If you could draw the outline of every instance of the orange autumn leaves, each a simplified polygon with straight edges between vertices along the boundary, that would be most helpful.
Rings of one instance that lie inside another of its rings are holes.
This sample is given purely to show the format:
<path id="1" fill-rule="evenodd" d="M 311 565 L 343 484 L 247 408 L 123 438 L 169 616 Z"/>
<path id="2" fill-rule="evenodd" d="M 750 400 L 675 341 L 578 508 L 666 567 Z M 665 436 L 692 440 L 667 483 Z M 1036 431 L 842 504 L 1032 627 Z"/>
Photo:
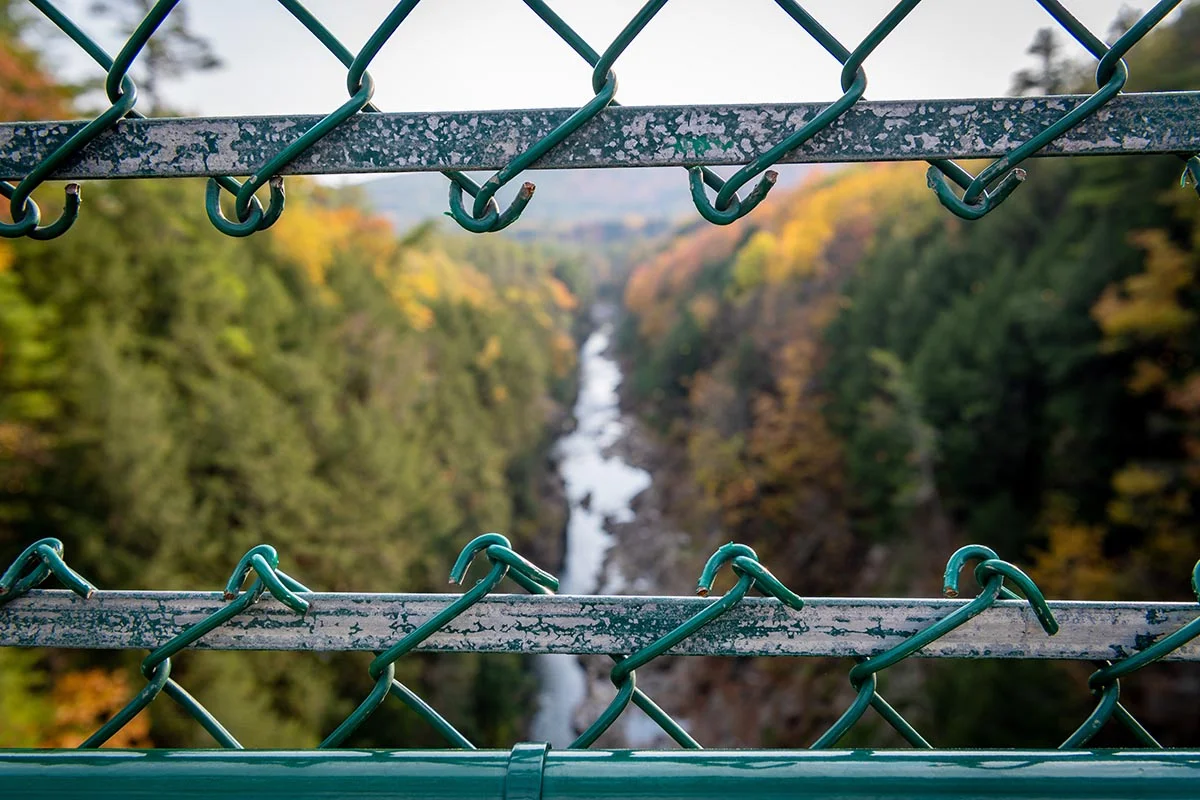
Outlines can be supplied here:
<path id="1" fill-rule="evenodd" d="M 71 91 L 52 80 L 43 69 L 38 55 L 19 40 L 14 32 L 0 24 L 0 120 L 13 121 L 66 118 L 70 107 Z M 6 11 L 0 6 L 0 23 Z"/>
<path id="2" fill-rule="evenodd" d="M 761 287 L 774 288 L 794 280 L 823 276 L 834 266 L 852 264 L 870 242 L 875 220 L 902 209 L 916 210 L 931 207 L 919 168 L 906 164 L 860 166 L 831 176 L 817 175 L 792 194 L 762 206 L 742 224 L 694 230 L 673 240 L 669 247 L 636 269 L 627 283 L 625 304 L 638 317 L 640 333 L 651 341 L 665 335 L 677 320 L 676 298 L 688 292 L 704 269 L 733 260 L 732 280 L 726 291 L 735 295 Z"/>
<path id="3" fill-rule="evenodd" d="M 132 675 L 121 669 L 88 668 L 71 670 L 56 675 L 43 673 L 38 668 L 38 657 L 28 650 L 4 654 L 0 662 L 6 669 L 0 672 L 0 707 L 5 723 L 0 729 L 0 748 L 76 748 L 124 707 L 138 690 Z M 103 746 L 118 748 L 143 748 L 152 746 L 148 713 L 144 711 L 131 720 Z"/>
<path id="4" fill-rule="evenodd" d="M 54 710 L 54 722 L 40 746 L 55 748 L 75 748 L 128 703 L 135 690 L 123 672 L 94 668 L 65 674 L 55 681 L 52 696 Z M 148 713 L 142 712 L 127 723 L 103 746 L 117 748 L 150 748 Z"/>
<path id="5" fill-rule="evenodd" d="M 931 206 L 918 170 L 911 165 L 876 165 L 816 177 L 789 196 L 776 198 L 741 224 L 688 231 L 632 272 L 624 300 L 637 321 L 638 333 L 653 348 L 666 349 L 683 325 L 721 342 L 740 336 L 750 357 L 726 354 L 685 380 L 689 424 L 674 428 L 684 437 L 692 472 L 712 511 L 731 529 L 748 523 L 796 526 L 818 512 L 838 520 L 842 484 L 841 447 L 824 418 L 825 400 L 817 380 L 826 360 L 821 335 L 842 302 L 841 288 L 873 241 L 878 220 L 912 207 Z M 771 391 L 748 385 L 742 373 L 757 370 L 770 375 Z"/>

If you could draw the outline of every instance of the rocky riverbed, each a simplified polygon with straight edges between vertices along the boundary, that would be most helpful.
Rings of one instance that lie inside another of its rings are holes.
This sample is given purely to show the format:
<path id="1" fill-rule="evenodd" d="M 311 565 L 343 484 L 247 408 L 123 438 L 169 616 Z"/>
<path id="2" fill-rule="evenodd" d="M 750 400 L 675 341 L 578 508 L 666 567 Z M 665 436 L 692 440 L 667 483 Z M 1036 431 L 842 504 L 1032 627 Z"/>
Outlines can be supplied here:
<path id="1" fill-rule="evenodd" d="M 656 486 L 650 476 L 664 465 L 664 452 L 637 421 L 622 413 L 620 406 L 621 367 L 612 350 L 613 321 L 611 308 L 596 309 L 596 327 L 580 350 L 580 392 L 573 410 L 576 426 L 559 441 L 555 454 L 569 506 L 559 590 L 565 594 L 650 594 L 687 595 L 694 591 L 696 577 L 710 548 L 707 539 L 672 528 L 665 513 L 668 503 L 686 501 L 667 494 L 680 488 Z M 564 748 L 601 713 L 615 693 L 608 676 L 613 661 L 605 657 L 538 656 L 536 663 L 540 684 L 539 707 L 531 727 L 531 737 Z M 662 731 L 633 706 L 598 744 L 608 747 L 655 747 L 669 743 Z M 658 698 L 672 698 L 671 711 L 687 727 L 687 711 L 676 675 L 685 659 L 668 659 L 639 670 L 639 685 Z"/>

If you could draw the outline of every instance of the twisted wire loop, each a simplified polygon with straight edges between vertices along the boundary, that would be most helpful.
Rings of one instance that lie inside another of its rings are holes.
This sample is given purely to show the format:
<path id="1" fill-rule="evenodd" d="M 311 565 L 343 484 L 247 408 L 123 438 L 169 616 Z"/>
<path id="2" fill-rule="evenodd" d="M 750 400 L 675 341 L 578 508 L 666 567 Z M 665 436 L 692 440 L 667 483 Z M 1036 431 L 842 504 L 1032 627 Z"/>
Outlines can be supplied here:
<path id="1" fill-rule="evenodd" d="M 370 56 L 360 63 L 299 0 L 279 0 L 280 4 L 350 70 L 347 83 L 351 97 L 271 158 L 243 183 L 235 188 L 237 223 L 225 218 L 220 202 L 220 183 L 214 179 L 209 181 L 206 197 L 206 209 L 213 226 L 230 236 L 241 237 L 269 228 L 283 212 L 285 197 L 283 179 L 277 173 L 344 122 L 363 110 L 378 111 L 371 103 L 375 88 L 374 80 L 366 70 Z M 254 212 L 255 193 L 264 186 L 269 186 L 270 201 L 266 212 Z"/>
<path id="2" fill-rule="evenodd" d="M 1015 565 L 999 559 L 995 551 L 980 545 L 970 545 L 957 550 L 948 561 L 943 582 L 943 593 L 949 597 L 958 597 L 959 573 L 968 561 L 978 561 L 973 574 L 982 591 L 973 600 L 922 631 L 878 655 L 863 659 L 850 671 L 849 678 L 858 695 L 849 709 L 812 745 L 810 749 L 831 749 L 862 717 L 869 705 L 912 746 L 921 749 L 933 749 L 932 745 L 898 712 L 878 693 L 878 673 L 905 659 L 990 608 L 1000 598 L 1021 600 L 1021 596 L 1004 586 L 1004 580 L 1009 579 L 1020 589 L 1046 633 L 1052 636 L 1060 629 L 1041 592 L 1031 579 Z"/>
<path id="3" fill-rule="evenodd" d="M 603 54 L 599 53 L 567 26 L 543 0 L 524 0 L 535 12 L 563 38 L 593 69 L 592 83 L 593 91 L 599 91 L 595 88 L 612 73 L 612 67 L 619 57 L 657 13 L 667 0 L 651 0 L 644 5 L 630 22 L 621 30 Z M 714 170 L 701 165 L 699 169 L 704 183 L 715 191 L 720 191 L 726 183 Z M 777 176 L 772 174 L 762 194 L 754 202 L 755 206 L 761 201 Z M 731 201 L 731 207 L 742 208 L 743 200 L 734 192 Z M 616 108 L 621 104 L 614 99 L 608 104 Z M 753 206 L 748 206 L 742 212 L 741 216 L 749 212 Z M 527 184 L 532 192 L 532 184 Z"/>
<path id="4" fill-rule="evenodd" d="M 0 607 L 36 588 L 52 575 L 69 589 L 85 599 L 91 598 L 96 588 L 88 581 L 67 565 L 63 557 L 64 547 L 62 542 L 55 538 L 43 538 L 27 547 L 0 576 Z"/>
<path id="5" fill-rule="evenodd" d="M 611 78 L 615 84 L 615 75 L 611 69 L 620 56 L 666 4 L 667 0 L 648 0 L 601 55 L 574 31 L 542 0 L 523 0 L 593 68 L 592 89 L 598 94 Z M 732 187 L 714 210 L 704 194 L 703 185 L 708 186 L 719 193 L 726 189 L 726 181 L 708 167 L 698 166 L 689 168 L 689 172 L 697 175 L 701 185 L 699 201 L 693 193 L 697 207 L 706 218 L 718 224 L 727 224 L 747 214 L 763 200 L 777 179 L 777 173 L 768 170 L 760 182 L 744 201 L 736 191 L 759 172 L 774 164 L 779 155 L 760 168 L 748 172 L 739 184 Z M 613 98 L 608 105 L 620 106 Z"/>
<path id="6" fill-rule="evenodd" d="M 1059 748 L 1066 749 L 1082 747 L 1114 717 L 1125 726 L 1143 746 L 1158 749 L 1163 747 L 1120 702 L 1120 679 L 1164 657 L 1200 636 L 1200 615 L 1194 620 L 1135 654 L 1114 663 L 1107 661 L 1088 678 L 1088 686 L 1098 699 L 1097 706 L 1083 723 Z M 1200 560 L 1194 566 L 1191 578 L 1191 590 L 1200 603 Z"/>
<path id="7" fill-rule="evenodd" d="M 714 224 L 728 224 L 746 215 L 764 199 L 776 181 L 778 174 L 767 168 L 774 164 L 777 157 L 755 169 L 744 167 L 728 182 L 711 169 L 701 166 L 688 168 L 692 190 L 693 201 L 701 214 Z M 593 79 L 603 70 L 608 71 L 620 56 L 666 4 L 668 0 L 648 0 L 599 58 L 584 56 L 595 68 Z M 738 189 L 764 170 L 766 173 L 744 201 L 737 193 Z M 707 198 L 705 184 L 719 193 L 715 209 Z"/>
<path id="8" fill-rule="evenodd" d="M 1160 0 L 1131 26 L 1110 48 L 1077 19 L 1057 0 L 1038 0 L 1039 4 L 1077 41 L 1099 61 L 1096 73 L 1097 91 L 1049 127 L 988 166 L 975 177 L 951 160 L 931 160 L 926 180 L 943 205 L 956 215 L 967 220 L 979 219 L 1001 204 L 1025 179 L 1026 173 L 1018 165 L 1098 111 L 1122 90 L 1128 78 L 1128 69 L 1123 56 L 1179 4 L 1182 0 Z M 956 195 L 947 182 L 947 178 L 964 191 L 961 198 Z"/>
<path id="9" fill-rule="evenodd" d="M 463 228 L 473 233 L 496 232 L 505 228 L 517 220 L 531 199 L 536 187 L 533 183 L 525 182 L 507 209 L 501 213 L 495 200 L 496 192 L 591 120 L 613 102 L 617 88 L 616 74 L 609 70 L 594 70 L 592 82 L 593 99 L 577 110 L 547 135 L 539 140 L 479 186 L 462 173 L 448 174 L 452 181 L 449 191 L 450 216 Z M 541 0 L 525 0 L 526 5 L 565 42 L 588 61 L 595 53 L 567 23 Z M 469 214 L 466 209 L 463 196 L 464 190 L 475 198 Z"/>
<path id="10" fill-rule="evenodd" d="M 133 62 L 180 0 L 162 0 L 150 9 L 114 59 L 49 0 L 30 0 L 49 20 L 72 39 L 94 61 L 106 71 L 105 91 L 111 107 L 57 148 L 16 187 L 0 181 L 0 193 L 9 199 L 15 226 L 0 225 L 0 236 L 12 237 L 24 235 L 34 239 L 52 239 L 65 233 L 77 219 L 81 203 L 80 186 L 72 183 L 65 187 L 67 199 L 62 216 L 52 225 L 39 228 L 40 210 L 28 195 L 59 167 L 80 153 L 84 147 L 105 131 L 116 127 L 121 119 L 144 119 L 145 115 L 134 108 L 138 98 L 136 85 L 129 74 Z M 271 208 L 265 213 L 258 198 L 250 198 L 245 224 L 254 224 L 256 230 L 266 229 L 277 220 L 283 209 L 282 182 L 271 181 Z M 210 179 L 209 204 L 219 203 L 219 188 L 236 194 L 242 185 L 229 176 Z M 22 218 L 27 205 L 29 215 Z M 25 227 L 30 228 L 24 232 L 14 232 Z"/>
<path id="11" fill-rule="evenodd" d="M 309 149 L 318 141 L 369 103 L 374 90 L 374 81 L 366 75 L 352 98 L 307 131 L 270 159 L 244 182 L 225 176 L 210 178 L 206 186 L 205 207 L 210 221 L 217 230 L 232 237 L 244 237 L 269 228 L 282 216 L 286 202 L 284 183 L 278 172 Z M 146 17 L 138 30 L 150 26 L 148 35 L 159 27 L 181 0 L 159 0 Z M 323 42 L 328 33 L 300 4 L 280 0 L 281 4 Z M 221 205 L 221 189 L 233 194 L 236 220 L 227 219 Z M 268 189 L 268 206 L 264 210 L 255 193 L 265 185 Z"/>
<path id="12" fill-rule="evenodd" d="M 496 588 L 506 576 L 533 594 L 550 594 L 558 589 L 558 580 L 514 551 L 509 540 L 499 533 L 488 533 L 475 538 L 464 547 L 450 571 L 450 584 L 461 584 L 472 562 L 479 553 L 484 553 L 491 564 L 489 572 L 473 587 L 444 609 L 416 628 L 387 650 L 376 655 L 368 667 L 368 673 L 376 683 L 371 692 L 349 716 L 319 744 L 318 748 L 336 748 L 358 729 L 391 693 L 428 723 L 451 744 L 462 749 L 475 750 L 476 746 L 440 714 L 411 690 L 395 678 L 395 662 L 468 610 Z"/>
<path id="13" fill-rule="evenodd" d="M 109 69 L 105 88 L 110 107 L 58 146 L 15 186 L 7 182 L 0 182 L 0 193 L 9 200 L 9 214 L 13 223 L 0 222 L 0 237 L 11 238 L 26 237 L 37 240 L 54 239 L 70 229 L 78 217 L 82 201 L 79 183 L 70 183 L 65 188 L 64 207 L 58 219 L 47 225 L 41 225 L 41 210 L 31 196 L 59 167 L 80 152 L 100 134 L 115 127 L 119 121 L 132 113 L 137 100 L 137 88 L 128 74 L 128 65 L 145 44 L 151 32 L 139 28 L 125 44 L 118 59 L 124 68 L 113 70 L 113 61 L 102 48 L 49 0 L 29 0 L 32 4 L 57 27 L 93 58 Z"/>
<path id="14" fill-rule="evenodd" d="M 298 595 L 312 593 L 309 589 L 278 568 L 278 556 L 274 548 L 264 544 L 250 549 L 238 563 L 224 589 L 223 595 L 228 605 L 198 623 L 187 628 L 148 655 L 141 663 L 141 673 L 148 683 L 126 705 L 80 745 L 80 749 L 98 748 L 116 734 L 161 693 L 167 694 L 207 731 L 220 746 L 230 749 L 244 749 L 239 741 L 200 703 L 170 677 L 172 657 L 256 603 L 265 591 L 293 610 L 302 615 L 309 609 L 309 602 Z M 239 591 L 252 572 L 255 580 L 246 591 Z"/>
<path id="15" fill-rule="evenodd" d="M 759 562 L 756 552 L 746 545 L 730 543 L 719 548 L 707 562 L 698 581 L 698 595 L 707 596 L 721 567 L 729 563 L 738 580 L 735 586 L 718 600 L 659 639 L 625 657 L 613 656 L 616 663 L 610 673 L 610 679 L 618 691 L 613 699 L 601 714 L 568 748 L 575 749 L 588 747 L 613 725 L 632 701 L 678 744 L 687 749 L 702 749 L 701 745 L 661 708 L 637 688 L 635 670 L 668 651 L 741 603 L 752 588 L 777 599 L 787 607 L 797 611 L 803 608 L 804 602 Z"/>
<path id="16" fill-rule="evenodd" d="M 405 0 L 397 4 L 372 34 L 358 53 L 354 54 L 297 0 L 277 0 L 295 17 L 348 69 L 347 86 L 351 99 L 315 126 L 256 173 L 249 182 L 260 186 L 267 177 L 285 166 L 346 120 L 360 112 L 377 113 L 381 110 L 371 102 L 375 83 L 367 71 L 369 65 L 421 0 Z M 450 181 L 450 215 L 465 229 L 476 233 L 499 232 L 517 220 L 532 197 L 535 186 L 525 182 L 507 209 L 501 213 L 494 196 L 496 192 L 530 165 L 592 118 L 610 102 L 616 90 L 615 76 L 611 76 L 594 100 L 512 162 L 481 186 L 464 173 L 451 170 L 442 172 Z M 209 201 L 210 218 L 218 225 L 219 205 L 213 205 L 218 192 L 210 184 Z M 470 214 L 466 210 L 462 194 L 465 190 L 475 201 Z M 558 20 L 565 32 L 559 34 L 578 39 L 574 31 Z M 239 229 L 235 235 L 246 235 L 255 231 Z M 239 192 L 239 203 L 244 195 Z"/>
<path id="17" fill-rule="evenodd" d="M 386 18 L 375 30 L 357 54 L 353 53 L 297 0 L 278 0 L 281 4 L 308 28 L 318 39 L 347 69 L 347 88 L 353 103 L 364 85 L 374 85 L 367 71 L 369 65 L 416 6 L 419 0 L 405 0 L 396 4 Z M 465 174 L 455 171 L 443 171 L 443 175 L 469 191 L 475 197 L 481 188 Z M 517 198 L 525 197 L 516 214 L 524 208 L 532 194 L 534 188 L 528 183 Z M 382 110 L 372 103 L 369 96 L 359 110 L 366 113 L 378 113 Z M 515 214 L 504 227 L 516 219 Z"/>
<path id="18" fill-rule="evenodd" d="M 840 78 L 843 95 L 782 141 L 741 168 L 718 188 L 715 203 L 709 201 L 705 188 L 705 176 L 698 166 L 689 170 L 691 195 L 696 208 L 705 219 L 714 224 L 727 225 L 743 217 L 764 199 L 777 180 L 777 173 L 770 169 L 784 156 L 833 124 L 863 97 L 868 80 L 861 64 L 918 4 L 921 0 L 902 0 L 863 40 L 853 52 L 849 51 L 794 0 L 776 0 L 777 4 L 830 54 L 843 65 Z M 743 202 L 737 199 L 737 191 L 760 174 L 764 175 Z"/>

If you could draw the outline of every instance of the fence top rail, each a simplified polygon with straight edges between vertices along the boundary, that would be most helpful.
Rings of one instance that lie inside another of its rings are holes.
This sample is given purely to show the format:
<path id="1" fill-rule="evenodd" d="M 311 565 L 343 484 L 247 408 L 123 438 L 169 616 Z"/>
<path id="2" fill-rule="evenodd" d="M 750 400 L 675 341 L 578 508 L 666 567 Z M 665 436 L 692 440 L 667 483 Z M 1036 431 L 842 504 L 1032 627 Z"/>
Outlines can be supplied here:
<path id="1" fill-rule="evenodd" d="M 785 162 L 928 160 L 927 182 L 943 206 L 962 219 L 977 220 L 1001 205 L 1026 177 L 1021 165 L 1038 154 L 1173 153 L 1186 160 L 1184 183 L 1200 183 L 1194 95 L 1121 96 L 1131 75 L 1124 58 L 1184 1 L 1159 0 L 1106 42 L 1057 2 L 1040 2 L 1054 23 L 1096 60 L 1095 90 L 1088 95 L 879 103 L 865 101 L 871 57 L 912 15 L 921 0 L 899 2 L 858 41 L 840 41 L 795 0 L 776 0 L 781 11 L 794 22 L 797 41 L 812 40 L 842 67 L 832 102 L 785 106 L 620 108 L 617 74 L 623 54 L 666 5 L 666 0 L 647 1 L 610 42 L 589 42 L 544 0 L 524 0 L 528 10 L 591 68 L 590 97 L 580 108 L 385 116 L 374 101 L 376 85 L 369 69 L 384 46 L 404 27 L 418 0 L 397 3 L 356 51 L 299 2 L 279 0 L 279 5 L 346 69 L 346 99 L 322 117 L 139 121 L 144 116 L 132 70 L 140 55 L 168 34 L 177 0 L 158 0 L 113 56 L 52 0 L 30 0 L 52 25 L 91 58 L 105 75 L 106 107 L 84 124 L 44 122 L 5 130 L 0 139 L 0 193 L 8 199 L 10 223 L 0 222 L 0 237 L 54 239 L 71 228 L 81 212 L 80 186 L 67 184 L 59 218 L 45 223 L 32 193 L 53 178 L 208 176 L 204 207 L 215 228 L 241 238 L 269 228 L 285 211 L 284 175 L 441 170 L 448 179 L 449 214 L 464 230 L 495 234 L 517 221 L 533 198 L 535 184 L 516 181 L 532 168 L 688 166 L 688 187 L 698 214 L 711 223 L 726 226 L 746 216 L 766 198 L 779 175 L 771 168 Z M 974 175 L 953 158 L 988 158 L 992 162 Z M 508 184 L 518 191 L 502 212 L 496 193 Z M 725 179 L 709 167 L 736 164 L 741 168 Z M 233 219 L 222 206 L 222 192 L 234 194 Z M 480 184 L 464 170 L 496 171 Z M 269 192 L 267 208 L 255 193 Z"/>
<path id="2" fill-rule="evenodd" d="M 801 147 L 780 156 L 779 163 L 851 162 L 1000 157 L 1084 101 L 1086 96 L 1065 96 L 860 102 Z M 524 109 L 516 110 L 357 114 L 283 168 L 279 174 L 339 174 L 501 169 L 515 153 L 528 148 L 568 119 L 573 109 Z M 823 103 L 696 106 L 610 106 L 535 163 L 538 169 L 718 165 L 740 165 L 822 112 Z M 322 117 L 313 115 L 245 117 L 123 119 L 52 173 L 55 179 L 194 177 L 252 174 Z M 1039 152 L 1038 156 L 1193 153 L 1200 150 L 1200 91 L 1121 95 Z M 19 180 L 86 125 L 85 121 L 0 123 L 0 180 Z"/>
<path id="3" fill-rule="evenodd" d="M 431 636 L 420 648 L 431 651 L 590 654 L 628 653 L 661 637 L 714 601 L 706 598 L 669 597 L 491 595 Z M 867 656 L 880 653 L 947 616 L 968 601 L 935 599 L 808 598 L 802 610 L 791 610 L 772 598 L 750 598 L 669 652 L 679 655 L 762 656 Z M 1000 600 L 991 608 L 917 653 L 929 657 L 1099 660 L 1127 658 L 1198 617 L 1195 603 L 1127 602 L 1049 602 L 1062 629 L 1052 638 L 1043 631 L 1027 603 Z M 226 605 L 219 592 L 99 591 L 86 600 L 66 590 L 37 590 L 0 607 L 0 646 L 106 649 L 154 649 Z M 302 617 L 269 596 L 207 635 L 195 645 L 204 649 L 237 650 L 374 651 L 385 649 L 448 606 L 457 595 L 311 593 L 309 611 Z M 1167 660 L 1200 661 L 1200 639 L 1169 653 Z"/>

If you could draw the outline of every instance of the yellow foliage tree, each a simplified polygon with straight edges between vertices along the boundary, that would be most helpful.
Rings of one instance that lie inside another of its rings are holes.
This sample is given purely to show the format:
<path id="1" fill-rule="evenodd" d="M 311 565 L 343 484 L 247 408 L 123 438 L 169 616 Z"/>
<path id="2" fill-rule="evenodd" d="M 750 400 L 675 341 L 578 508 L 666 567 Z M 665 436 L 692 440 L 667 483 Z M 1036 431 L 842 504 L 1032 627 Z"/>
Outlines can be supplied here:
<path id="1" fill-rule="evenodd" d="M 1193 327 L 1196 321 L 1196 313 L 1182 305 L 1179 292 L 1193 281 L 1194 268 L 1191 255 L 1170 241 L 1165 231 L 1152 230 L 1135 233 L 1130 239 L 1146 252 L 1144 271 L 1125 279 L 1119 286 L 1108 286 L 1093 309 L 1093 315 L 1108 339 L 1108 349 L 1120 349 L 1135 341 L 1160 340 L 1176 336 Z"/>
<path id="2" fill-rule="evenodd" d="M 1132 395 L 1161 395 L 1165 414 L 1172 416 L 1180 434 L 1181 458 L 1158 461 L 1141 460 L 1125 464 L 1112 477 L 1113 496 L 1106 514 L 1114 526 L 1142 531 L 1143 539 L 1121 570 L 1129 580 L 1126 593 L 1139 594 L 1141 587 L 1162 585 L 1153 565 L 1188 563 L 1194 560 L 1198 537 L 1191 524 L 1200 490 L 1200 371 L 1191 367 L 1189 339 L 1195 336 L 1197 317 L 1185 294 L 1195 283 L 1194 257 L 1162 230 L 1145 230 L 1129 237 L 1145 253 L 1144 270 L 1106 288 L 1091 313 L 1105 335 L 1103 346 L 1108 352 L 1138 352 L 1127 385 Z M 1071 542 L 1083 535 L 1069 526 L 1050 525 L 1048 554 L 1079 551 Z M 1088 531 L 1098 541 L 1103 541 L 1103 531 Z"/>
<path id="3" fill-rule="evenodd" d="M 1088 526 L 1075 521 L 1069 499 L 1062 497 L 1050 497 L 1042 524 L 1046 532 L 1047 541 L 1045 547 L 1035 551 L 1030 574 L 1047 596 L 1059 599 L 1087 600 L 1125 596 L 1120 571 L 1113 568 L 1112 562 L 1104 552 L 1105 531 L 1103 526 Z"/>

